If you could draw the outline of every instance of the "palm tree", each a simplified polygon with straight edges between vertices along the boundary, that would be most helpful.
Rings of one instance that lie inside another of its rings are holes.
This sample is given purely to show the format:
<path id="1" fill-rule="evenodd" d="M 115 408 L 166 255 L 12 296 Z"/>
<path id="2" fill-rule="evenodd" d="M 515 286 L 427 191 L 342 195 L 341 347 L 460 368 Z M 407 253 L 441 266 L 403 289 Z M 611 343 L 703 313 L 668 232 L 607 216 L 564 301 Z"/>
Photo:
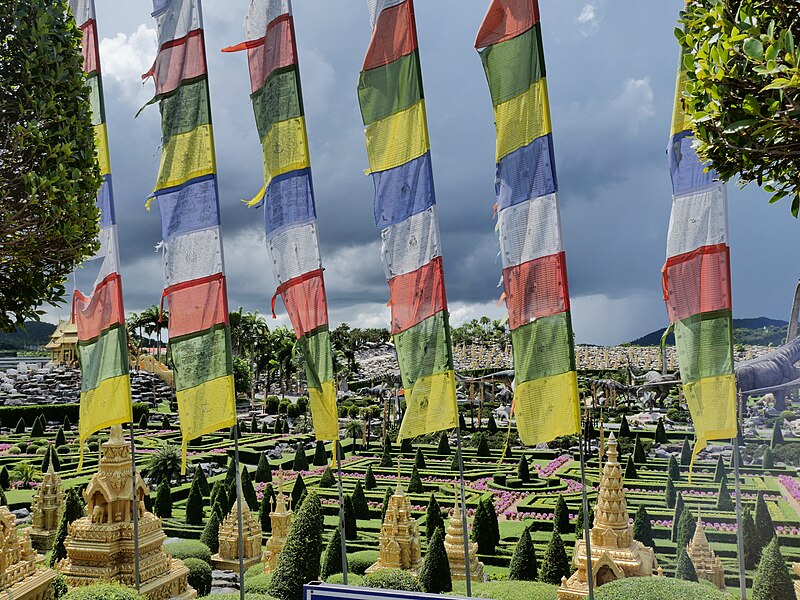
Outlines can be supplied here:
<path id="1" fill-rule="evenodd" d="M 14 481 L 18 481 L 22 482 L 24 488 L 28 487 L 31 481 L 35 481 L 41 478 L 41 471 L 34 465 L 30 462 L 27 461 L 21 462 L 15 465 L 11 473 L 11 479 Z"/>
<path id="2" fill-rule="evenodd" d="M 146 466 L 147 473 L 151 480 L 157 484 L 167 480 L 168 484 L 172 479 L 179 477 L 181 466 L 181 455 L 178 447 L 167 443 L 161 443 L 156 453 L 151 456 Z"/>
<path id="3" fill-rule="evenodd" d="M 345 435 L 351 436 L 353 440 L 353 447 L 355 450 L 356 444 L 356 438 L 362 436 L 363 432 L 362 426 L 361 422 L 357 419 L 350 419 L 345 428 Z"/>

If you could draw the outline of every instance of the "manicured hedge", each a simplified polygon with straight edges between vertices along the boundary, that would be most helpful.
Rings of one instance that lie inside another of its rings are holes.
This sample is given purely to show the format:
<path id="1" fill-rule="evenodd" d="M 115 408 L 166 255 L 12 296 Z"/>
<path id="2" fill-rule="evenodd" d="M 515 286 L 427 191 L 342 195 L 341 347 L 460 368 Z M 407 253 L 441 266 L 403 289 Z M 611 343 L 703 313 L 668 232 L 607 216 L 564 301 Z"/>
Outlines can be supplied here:
<path id="1" fill-rule="evenodd" d="M 709 583 L 695 583 L 663 577 L 638 577 L 619 580 L 599 587 L 595 592 L 595 600 L 640 600 L 644 598 L 648 600 L 727 600 L 731 597 L 721 592 Z"/>
<path id="2" fill-rule="evenodd" d="M 63 598 L 63 600 L 145 600 L 143 596 L 139 595 L 134 589 L 114 583 L 100 583 L 74 589 L 68 592 Z"/>
<path id="3" fill-rule="evenodd" d="M 348 553 L 347 557 L 348 567 L 348 571 L 358 575 L 364 575 L 366 569 L 378 560 L 379 556 L 379 552 L 375 550 L 366 550 L 356 552 Z"/>
<path id="4" fill-rule="evenodd" d="M 478 598 L 490 598 L 498 600 L 555 600 L 557 586 L 538 582 L 512 581 L 472 582 L 472 596 Z M 453 594 L 464 596 L 466 592 L 465 581 L 453 581 Z"/>
<path id="5" fill-rule="evenodd" d="M 163 545 L 164 551 L 176 558 L 182 560 L 190 558 L 195 558 L 201 560 L 211 565 L 211 553 L 209 547 L 198 541 L 189 540 L 169 543 Z"/>
<path id="6" fill-rule="evenodd" d="M 24 419 L 26 423 L 32 423 L 39 415 L 43 414 L 46 420 L 63 422 L 65 416 L 69 418 L 71 422 L 77 423 L 79 418 L 79 404 L 47 404 L 43 405 L 15 406 L 4 406 L 0 407 L 0 422 L 5 424 L 12 423 L 16 423 L 20 418 Z M 135 422 L 138 422 L 142 414 L 149 414 L 150 404 L 142 402 L 133 403 L 133 413 Z"/>
<path id="7" fill-rule="evenodd" d="M 210 565 L 203 560 L 189 557 L 183 560 L 184 565 L 189 569 L 188 582 L 190 586 L 194 588 L 197 592 L 198 597 L 205 596 L 210 593 L 212 585 L 212 570 Z"/>

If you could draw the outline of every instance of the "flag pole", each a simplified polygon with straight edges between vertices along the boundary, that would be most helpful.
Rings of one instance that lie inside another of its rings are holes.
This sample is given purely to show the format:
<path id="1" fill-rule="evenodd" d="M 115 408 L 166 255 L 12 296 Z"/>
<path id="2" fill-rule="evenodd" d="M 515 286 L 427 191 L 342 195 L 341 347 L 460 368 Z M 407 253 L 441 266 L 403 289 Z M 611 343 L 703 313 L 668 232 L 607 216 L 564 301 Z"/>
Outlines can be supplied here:
<path id="1" fill-rule="evenodd" d="M 235 432 L 234 437 L 234 459 L 236 475 L 237 503 L 238 548 L 239 582 L 239 592 L 240 600 L 245 600 L 244 581 L 244 573 L 245 573 L 243 556 L 244 552 L 243 527 L 242 502 L 242 488 L 239 455 L 239 430 L 238 417 L 236 417 L 234 425 Z"/>
<path id="2" fill-rule="evenodd" d="M 736 500 L 735 504 L 737 525 L 737 547 L 739 571 L 739 585 L 742 600 L 746 600 L 746 576 L 744 554 L 743 526 L 742 515 L 740 480 L 740 469 L 739 432 L 741 428 L 740 418 L 737 418 L 737 435 L 732 439 L 733 445 L 734 471 Z M 741 418 L 741 390 L 738 394 L 737 410 Z"/>
<path id="3" fill-rule="evenodd" d="M 462 534 L 464 550 L 465 574 L 466 596 L 470 598 L 472 594 L 471 587 L 471 574 L 469 550 L 468 527 L 468 523 L 465 498 L 464 461 L 463 462 L 461 431 L 457 423 L 456 428 L 460 491 L 460 499 L 462 523 Z"/>
<path id="4" fill-rule="evenodd" d="M 340 451 L 341 447 L 339 440 L 335 439 L 333 448 L 334 458 L 337 468 L 339 507 L 340 534 L 342 566 L 343 584 L 348 586 L 348 571 L 346 547 L 346 535 L 344 509 L 344 500 L 341 465 L 341 455 Z"/>
<path id="5" fill-rule="evenodd" d="M 584 517 L 583 521 L 586 555 L 586 566 L 588 589 L 588 596 L 589 600 L 594 600 L 594 577 L 592 563 L 589 516 L 589 506 L 587 492 L 586 467 L 585 462 L 584 445 L 585 431 L 586 425 L 584 425 L 579 445 L 580 451 L 580 467 L 582 488 L 581 492 L 583 512 Z M 587 416 L 586 424 L 590 423 Z"/>
<path id="6" fill-rule="evenodd" d="M 132 494 L 133 527 L 134 547 L 134 565 L 135 587 L 138 593 L 140 590 L 140 573 L 139 550 L 138 517 L 139 502 L 137 496 L 137 475 L 135 459 L 134 424 L 132 419 L 130 424 L 130 452 L 131 456 Z"/>

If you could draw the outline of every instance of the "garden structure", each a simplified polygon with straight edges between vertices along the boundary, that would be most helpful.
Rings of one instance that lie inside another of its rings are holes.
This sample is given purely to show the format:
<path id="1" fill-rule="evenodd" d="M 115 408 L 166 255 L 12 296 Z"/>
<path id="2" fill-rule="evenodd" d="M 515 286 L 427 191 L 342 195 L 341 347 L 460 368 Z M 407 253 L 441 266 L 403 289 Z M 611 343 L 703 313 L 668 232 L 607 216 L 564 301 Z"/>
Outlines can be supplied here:
<path id="1" fill-rule="evenodd" d="M 23 532 L 18 535 L 14 515 L 4 506 L 0 506 L 0 594 L 9 600 L 53 600 L 52 582 L 56 576 L 55 572 L 50 569 L 39 569 L 38 565 L 42 559 L 33 548 L 30 537 L 27 532 Z"/>

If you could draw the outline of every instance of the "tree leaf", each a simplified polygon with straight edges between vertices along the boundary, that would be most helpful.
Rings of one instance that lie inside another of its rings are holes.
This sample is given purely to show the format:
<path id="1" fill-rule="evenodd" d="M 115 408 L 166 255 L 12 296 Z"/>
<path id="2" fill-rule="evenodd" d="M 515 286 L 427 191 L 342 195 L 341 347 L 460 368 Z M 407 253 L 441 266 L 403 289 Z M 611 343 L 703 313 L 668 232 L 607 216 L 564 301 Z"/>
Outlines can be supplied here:
<path id="1" fill-rule="evenodd" d="M 762 42 L 759 40 L 753 37 L 746 39 L 743 45 L 743 49 L 746 55 L 751 59 L 761 61 L 764 57 L 764 48 Z"/>

